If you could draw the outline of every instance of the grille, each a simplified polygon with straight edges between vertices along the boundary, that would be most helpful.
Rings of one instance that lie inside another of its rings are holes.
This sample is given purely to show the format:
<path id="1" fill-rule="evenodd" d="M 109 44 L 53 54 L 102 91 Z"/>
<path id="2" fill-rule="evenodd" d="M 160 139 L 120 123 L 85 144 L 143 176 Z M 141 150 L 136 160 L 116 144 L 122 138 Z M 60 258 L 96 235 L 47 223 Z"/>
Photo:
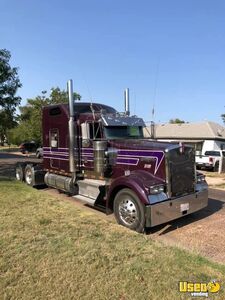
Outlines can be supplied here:
<path id="1" fill-rule="evenodd" d="M 171 196 L 174 197 L 180 196 L 194 192 L 195 174 L 195 158 L 194 149 L 186 145 L 181 153 L 179 148 L 173 149 L 169 151 L 168 155 L 169 177 L 171 188 Z"/>

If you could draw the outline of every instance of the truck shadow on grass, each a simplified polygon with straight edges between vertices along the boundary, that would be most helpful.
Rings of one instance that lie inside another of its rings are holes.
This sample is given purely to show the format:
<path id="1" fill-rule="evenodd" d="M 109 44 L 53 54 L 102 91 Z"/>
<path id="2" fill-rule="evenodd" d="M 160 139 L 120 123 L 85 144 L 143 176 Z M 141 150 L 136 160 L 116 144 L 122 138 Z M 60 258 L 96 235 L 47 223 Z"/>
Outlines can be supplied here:
<path id="1" fill-rule="evenodd" d="M 223 209 L 225 205 L 225 202 L 213 198 L 209 198 L 207 207 L 197 212 L 180 218 L 158 226 L 151 228 L 146 229 L 146 235 L 156 234 L 160 235 L 164 235 L 177 229 L 188 225 L 201 220 L 210 216 Z M 0 167 L 0 181 L 10 180 L 15 180 L 15 166 L 10 163 L 6 163 Z M 103 207 L 94 207 L 88 204 L 82 203 L 83 205 L 105 214 L 106 212 Z M 48 190 L 45 185 L 38 187 L 38 190 Z M 112 214 L 112 212 L 108 212 L 108 216 Z M 76 200 L 71 197 L 72 201 Z M 66 198 L 71 198 L 67 196 Z M 224 214 L 225 216 L 225 209 Z"/>
<path id="2" fill-rule="evenodd" d="M 0 177 L 5 177 L 5 179 L 9 179 L 9 180 L 17 178 L 15 176 L 15 166 L 11 166 L 13 165 L 9 163 L 8 164 L 6 163 L 2 166 L 0 166 Z"/>
<path id="3" fill-rule="evenodd" d="M 160 232 L 159 235 L 163 235 L 175 230 L 179 228 L 181 228 L 188 225 L 206 218 L 214 214 L 223 209 L 224 209 L 225 203 L 222 201 L 215 199 L 209 199 L 208 202 L 208 206 L 205 208 L 199 211 L 186 216 L 180 218 L 161 225 L 159 225 L 153 228 L 147 228 L 146 233 L 147 234 L 153 234 L 159 232 Z M 224 214 L 225 216 L 225 212 L 224 210 Z"/>
<path id="4" fill-rule="evenodd" d="M 212 198 L 208 200 L 208 206 L 205 208 L 199 211 L 172 221 L 150 228 L 146 228 L 145 234 L 148 235 L 154 234 L 158 234 L 159 236 L 164 235 L 168 233 L 178 229 L 206 218 L 214 214 L 223 209 L 224 209 L 224 216 L 225 214 L 225 202 L 215 199 L 212 199 Z M 105 208 L 101 207 L 94 207 L 86 203 L 86 204 L 81 202 L 83 205 L 93 210 L 97 211 L 101 213 L 106 214 L 106 212 Z M 109 217 L 113 216 L 113 212 L 112 211 L 108 211 L 107 216 Z"/>

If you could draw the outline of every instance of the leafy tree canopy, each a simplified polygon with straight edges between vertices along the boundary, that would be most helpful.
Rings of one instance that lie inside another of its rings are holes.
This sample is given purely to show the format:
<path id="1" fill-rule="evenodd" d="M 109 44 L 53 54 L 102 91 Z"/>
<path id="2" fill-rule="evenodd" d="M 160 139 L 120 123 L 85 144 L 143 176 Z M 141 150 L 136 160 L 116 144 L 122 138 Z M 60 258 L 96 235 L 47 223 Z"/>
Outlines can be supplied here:
<path id="1" fill-rule="evenodd" d="M 21 97 L 16 96 L 17 91 L 22 85 L 19 79 L 18 74 L 18 69 L 14 67 L 11 67 L 9 62 L 11 57 L 11 55 L 9 51 L 5 49 L 0 49 L 0 140 L 3 144 L 6 135 L 7 129 L 14 127 L 16 123 L 14 118 L 14 114 L 17 106 L 21 103 Z"/>
<path id="2" fill-rule="evenodd" d="M 224 123 L 225 123 L 225 114 L 222 114 L 221 116 Z"/>
<path id="3" fill-rule="evenodd" d="M 29 141 L 33 140 L 40 144 L 42 143 L 42 108 L 47 105 L 54 104 L 64 103 L 68 103 L 68 95 L 66 91 L 62 90 L 58 87 L 51 89 L 50 95 L 48 97 L 46 91 L 42 91 L 41 95 L 31 99 L 27 99 L 27 105 L 20 107 L 20 116 L 18 117 L 19 125 L 18 127 L 10 131 L 10 138 L 12 143 L 18 144 L 24 141 Z M 80 100 L 81 96 L 74 92 L 74 100 Z"/>
<path id="4" fill-rule="evenodd" d="M 181 120 L 178 118 L 173 118 L 175 119 L 170 119 L 169 122 L 171 124 L 180 124 L 187 123 L 185 121 Z"/>
<path id="5" fill-rule="evenodd" d="M 68 103 L 68 93 L 64 90 L 60 90 L 60 88 L 58 87 L 54 88 L 52 88 L 51 91 L 48 101 L 49 104 L 55 104 L 64 103 Z M 81 100 L 81 96 L 78 93 L 74 92 L 74 100 Z M 45 90 L 44 92 L 46 92 Z"/>

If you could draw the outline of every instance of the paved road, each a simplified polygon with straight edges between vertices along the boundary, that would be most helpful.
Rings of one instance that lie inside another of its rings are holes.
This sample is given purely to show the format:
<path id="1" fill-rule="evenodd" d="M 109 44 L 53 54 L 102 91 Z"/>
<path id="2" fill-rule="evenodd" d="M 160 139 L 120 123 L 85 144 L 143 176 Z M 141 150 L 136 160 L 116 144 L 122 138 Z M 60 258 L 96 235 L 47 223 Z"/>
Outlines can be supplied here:
<path id="1" fill-rule="evenodd" d="M 158 226 L 150 230 L 148 233 L 149 238 L 152 238 L 161 241 L 170 245 L 175 245 L 184 248 L 190 249 L 214 260 L 215 261 L 225 263 L 225 236 L 224 232 L 225 226 L 225 191 L 214 189 L 209 189 L 209 203 L 208 207 L 196 213 L 184 217 L 166 224 Z M 0 153 L 0 176 L 6 176 L 11 178 L 15 178 L 15 165 L 17 161 L 23 161 L 28 160 L 39 161 L 33 156 L 29 157 L 19 154 Z M 70 197 L 70 198 L 62 194 L 59 195 L 56 190 L 50 189 L 43 190 L 66 200 L 70 199 L 74 204 L 84 208 L 84 205 Z M 100 212 L 95 213 L 102 215 L 100 216 L 107 219 L 112 219 L 112 216 L 107 216 Z M 96 212 L 92 209 L 94 213 Z"/>
<path id="2" fill-rule="evenodd" d="M 14 153 L 0 152 L 0 176 L 5 176 L 11 178 L 15 177 L 15 166 L 17 162 L 20 162 L 27 161 L 27 160 L 36 162 L 42 160 L 40 160 L 36 158 L 34 153 L 28 154 L 30 155 L 24 155 L 18 152 L 19 153 Z"/>
<path id="3" fill-rule="evenodd" d="M 151 237 L 157 240 L 162 241 L 170 245 L 174 245 L 191 250 L 218 262 L 225 264 L 225 236 L 224 232 L 225 226 L 225 191 L 214 189 L 209 189 L 209 203 L 208 207 L 200 211 L 180 219 L 172 221 L 168 224 L 159 226 L 153 229 L 150 234 Z"/>
<path id="4" fill-rule="evenodd" d="M 0 163 L 2 160 L 9 159 L 13 159 L 20 158 L 24 156 L 22 153 L 18 152 L 5 152 L 1 151 L 0 154 Z"/>

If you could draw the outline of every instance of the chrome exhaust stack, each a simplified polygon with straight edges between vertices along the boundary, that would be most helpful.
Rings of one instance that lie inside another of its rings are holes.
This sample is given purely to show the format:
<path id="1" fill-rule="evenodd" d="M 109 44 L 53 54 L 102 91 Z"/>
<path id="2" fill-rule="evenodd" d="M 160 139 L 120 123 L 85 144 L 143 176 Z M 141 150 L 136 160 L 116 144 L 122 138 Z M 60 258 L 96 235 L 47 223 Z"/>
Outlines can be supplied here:
<path id="1" fill-rule="evenodd" d="M 104 176 L 104 172 L 106 168 L 106 156 L 107 146 L 107 142 L 106 140 L 96 141 L 93 141 L 94 159 L 94 168 L 96 175 L 100 176 Z"/>
<path id="2" fill-rule="evenodd" d="M 151 136 L 151 140 L 152 138 L 154 140 L 156 136 L 155 131 L 155 125 L 154 121 L 151 121 L 151 128 L 150 126 L 151 130 L 151 133 L 150 131 Z"/>
<path id="3" fill-rule="evenodd" d="M 73 81 L 71 80 L 70 79 L 67 83 L 68 94 L 69 98 L 69 120 L 68 124 L 69 132 L 69 169 L 71 173 L 75 173 L 76 172 L 75 161 L 75 155 L 74 151 L 75 145 L 75 136 L 74 117 L 74 110 L 73 91 Z"/>
<path id="4" fill-rule="evenodd" d="M 130 115 L 130 110 L 129 95 L 129 88 L 126 88 L 125 92 L 124 90 L 124 97 L 125 111 L 125 115 L 128 116 Z"/>

